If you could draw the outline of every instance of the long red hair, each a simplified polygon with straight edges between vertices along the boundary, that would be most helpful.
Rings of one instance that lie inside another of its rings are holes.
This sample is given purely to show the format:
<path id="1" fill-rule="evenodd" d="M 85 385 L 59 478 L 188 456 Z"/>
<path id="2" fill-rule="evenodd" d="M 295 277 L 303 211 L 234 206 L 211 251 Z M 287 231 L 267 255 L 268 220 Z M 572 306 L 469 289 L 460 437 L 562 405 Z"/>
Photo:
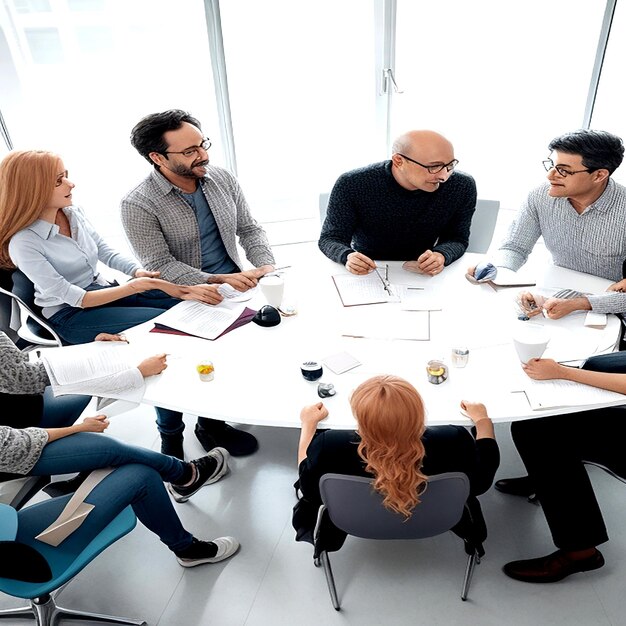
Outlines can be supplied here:
<path id="1" fill-rule="evenodd" d="M 426 485 L 427 478 L 421 471 L 425 450 L 421 439 L 425 429 L 425 413 L 423 401 L 416 389 L 405 380 L 396 376 L 386 375 L 371 378 L 359 385 L 353 393 L 350 401 L 353 413 L 357 421 L 361 440 L 357 451 L 366 463 L 366 470 L 374 475 L 374 488 L 384 496 L 384 506 L 405 516 L 409 517 Z"/>
<path id="2" fill-rule="evenodd" d="M 30 151 L 15 151 L 8 154 L 0 164 L 0 267 L 11 268 L 15 267 L 8 253 L 9 240 L 18 232 L 35 222 L 39 217 L 52 195 L 58 173 L 59 156 L 51 152 L 34 150 Z"/>

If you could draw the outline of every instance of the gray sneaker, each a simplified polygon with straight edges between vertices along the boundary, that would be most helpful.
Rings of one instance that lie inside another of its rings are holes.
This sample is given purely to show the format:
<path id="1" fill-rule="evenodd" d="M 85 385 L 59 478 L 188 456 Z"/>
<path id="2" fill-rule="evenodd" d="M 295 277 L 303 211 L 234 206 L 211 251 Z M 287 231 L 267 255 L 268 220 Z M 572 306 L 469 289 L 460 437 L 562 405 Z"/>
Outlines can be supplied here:
<path id="1" fill-rule="evenodd" d="M 205 485 L 215 483 L 229 471 L 228 463 L 230 455 L 226 449 L 219 447 L 212 449 L 206 456 L 190 461 L 196 467 L 196 477 L 192 484 L 188 486 L 173 485 L 172 483 L 167 484 L 167 489 L 173 497 L 176 502 L 181 503 L 185 502 L 201 488 Z"/>
<path id="2" fill-rule="evenodd" d="M 194 537 L 191 545 L 183 551 L 176 553 L 177 560 L 181 566 L 189 568 L 208 563 L 217 563 L 228 558 L 236 553 L 239 547 L 239 542 L 232 537 L 225 536 L 214 539 L 210 542 L 198 540 Z M 215 554 L 213 548 L 210 544 L 217 546 L 217 551 Z M 213 556 L 208 556 L 208 554 L 213 554 Z"/>

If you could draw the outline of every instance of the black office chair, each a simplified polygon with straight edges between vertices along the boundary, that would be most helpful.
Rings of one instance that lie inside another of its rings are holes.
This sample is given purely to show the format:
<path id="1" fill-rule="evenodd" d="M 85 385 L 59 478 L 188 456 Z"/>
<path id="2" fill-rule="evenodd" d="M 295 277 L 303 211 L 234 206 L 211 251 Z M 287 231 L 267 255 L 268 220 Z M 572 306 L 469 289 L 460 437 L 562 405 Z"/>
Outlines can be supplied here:
<path id="1" fill-rule="evenodd" d="M 320 478 L 320 492 L 323 503 L 319 510 L 314 536 L 315 544 L 314 561 L 316 566 L 323 565 L 333 607 L 339 611 L 340 605 L 328 554 L 323 542 L 323 527 L 327 516 L 334 526 L 350 535 L 371 539 L 419 539 L 435 536 L 451 530 L 463 539 L 468 557 L 461 595 L 461 600 L 466 600 L 474 568 L 484 554 L 482 543 L 486 537 L 486 527 L 476 499 L 468 500 L 470 489 L 469 479 L 464 473 L 451 472 L 429 477 L 427 487 L 409 519 L 384 507 L 382 495 L 373 490 L 373 482 L 370 478 L 328 473 Z M 473 500 L 475 507 L 470 506 Z"/>
<path id="2" fill-rule="evenodd" d="M 34 284 L 19 270 L 14 270 L 11 275 L 12 287 L 7 290 L 6 274 L 2 281 L 3 285 L 0 289 L 0 294 L 6 305 L 7 299 L 13 306 L 13 311 L 17 307 L 18 322 L 16 330 L 19 339 L 16 343 L 20 349 L 27 350 L 37 346 L 59 347 L 65 345 L 63 341 L 47 322 L 43 316 L 40 308 L 34 303 Z"/>

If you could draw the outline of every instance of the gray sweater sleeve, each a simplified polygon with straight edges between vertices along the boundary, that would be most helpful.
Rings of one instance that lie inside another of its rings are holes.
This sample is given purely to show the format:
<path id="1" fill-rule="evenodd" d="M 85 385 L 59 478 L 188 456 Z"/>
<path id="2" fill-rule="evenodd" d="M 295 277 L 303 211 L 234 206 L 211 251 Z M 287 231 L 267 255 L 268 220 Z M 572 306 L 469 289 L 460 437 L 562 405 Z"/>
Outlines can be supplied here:
<path id="1" fill-rule="evenodd" d="M 498 249 L 492 262 L 497 266 L 505 267 L 514 271 L 518 270 L 525 264 L 537 241 L 542 234 L 537 209 L 535 205 L 539 191 L 533 190 L 529 195 L 527 199 L 520 209 L 514 221 L 510 226 L 506 237 Z"/>
<path id="2" fill-rule="evenodd" d="M 29 473 L 38 460 L 44 447 L 48 440 L 48 434 L 44 429 L 32 427 L 24 429 L 16 429 L 6 426 L 0 426 L 0 471 L 20 474 L 24 475 Z"/>
<path id="3" fill-rule="evenodd" d="M 609 292 L 604 294 L 592 295 L 586 296 L 592 308 L 593 312 L 602 313 L 606 314 L 611 313 L 615 314 L 626 313 L 626 293 L 616 292 Z"/>
<path id="4" fill-rule="evenodd" d="M 46 386 L 50 384 L 49 378 L 42 362 L 30 362 L 27 355 L 21 352 L 5 334 L 0 331 L 0 392 L 11 394 L 34 394 L 43 393 Z"/>

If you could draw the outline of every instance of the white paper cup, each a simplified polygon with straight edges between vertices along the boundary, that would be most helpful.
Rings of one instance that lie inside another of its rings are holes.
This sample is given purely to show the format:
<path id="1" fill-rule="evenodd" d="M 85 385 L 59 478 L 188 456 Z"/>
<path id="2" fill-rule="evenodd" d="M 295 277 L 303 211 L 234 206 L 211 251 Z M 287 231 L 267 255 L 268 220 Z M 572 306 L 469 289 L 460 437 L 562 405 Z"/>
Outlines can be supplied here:
<path id="1" fill-rule="evenodd" d="M 284 289 L 284 280 L 279 276 L 265 276 L 260 279 L 259 282 L 262 292 L 269 305 L 278 308 L 282 302 Z"/>
<path id="2" fill-rule="evenodd" d="M 534 358 L 541 358 L 550 340 L 550 336 L 545 329 L 539 326 L 534 326 L 528 325 L 524 329 L 517 332 L 513 338 L 513 343 L 521 362 L 525 364 L 530 360 Z"/>

